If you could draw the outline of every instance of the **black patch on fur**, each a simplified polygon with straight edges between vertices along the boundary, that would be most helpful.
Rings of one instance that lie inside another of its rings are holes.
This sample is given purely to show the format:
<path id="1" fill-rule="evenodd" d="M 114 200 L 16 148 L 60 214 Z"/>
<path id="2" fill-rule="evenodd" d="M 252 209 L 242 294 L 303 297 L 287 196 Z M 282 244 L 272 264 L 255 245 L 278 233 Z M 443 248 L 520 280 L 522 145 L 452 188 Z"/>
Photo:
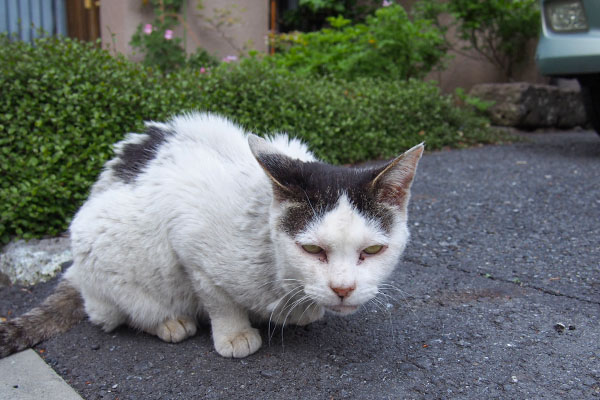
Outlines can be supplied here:
<path id="1" fill-rule="evenodd" d="M 126 183 L 131 183 L 141 174 L 150 161 L 154 159 L 160 147 L 173 132 L 165 130 L 155 126 L 150 126 L 146 132 L 147 137 L 141 142 L 136 144 L 130 143 L 124 146 L 119 157 L 119 162 L 114 164 L 112 168 L 116 176 Z"/>
<path id="2" fill-rule="evenodd" d="M 295 235 L 304 230 L 310 222 L 335 208 L 340 196 L 345 193 L 353 206 L 365 217 L 378 221 L 382 229 L 389 233 L 392 227 L 394 212 L 392 207 L 377 200 L 377 191 L 370 184 L 385 166 L 366 169 L 350 168 L 335 166 L 319 162 L 300 162 L 278 154 L 260 154 L 259 160 L 276 181 L 284 187 L 274 184 L 274 194 L 278 200 L 290 202 L 289 207 L 282 218 L 281 227 L 288 234 Z"/>

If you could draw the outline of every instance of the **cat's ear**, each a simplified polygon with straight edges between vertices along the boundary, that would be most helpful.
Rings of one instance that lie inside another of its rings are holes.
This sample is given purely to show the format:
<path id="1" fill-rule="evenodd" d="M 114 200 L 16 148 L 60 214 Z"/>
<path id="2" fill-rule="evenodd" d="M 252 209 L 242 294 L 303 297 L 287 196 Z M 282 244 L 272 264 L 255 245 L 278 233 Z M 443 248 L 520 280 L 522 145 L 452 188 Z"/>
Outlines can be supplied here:
<path id="1" fill-rule="evenodd" d="M 424 143 L 415 146 L 391 161 L 383 167 L 376 171 L 376 175 L 371 182 L 371 187 L 374 190 L 379 201 L 398 207 L 402 210 L 406 210 L 410 196 L 410 189 L 415 176 L 418 163 L 424 151 Z"/>
<path id="2" fill-rule="evenodd" d="M 278 200 L 282 201 L 294 195 L 293 191 L 289 186 L 288 182 L 291 173 L 295 170 L 298 163 L 301 163 L 301 161 L 293 159 L 282 153 L 264 139 L 253 134 L 249 134 L 248 139 L 249 146 L 251 151 L 258 162 L 272 182 L 275 196 Z"/>

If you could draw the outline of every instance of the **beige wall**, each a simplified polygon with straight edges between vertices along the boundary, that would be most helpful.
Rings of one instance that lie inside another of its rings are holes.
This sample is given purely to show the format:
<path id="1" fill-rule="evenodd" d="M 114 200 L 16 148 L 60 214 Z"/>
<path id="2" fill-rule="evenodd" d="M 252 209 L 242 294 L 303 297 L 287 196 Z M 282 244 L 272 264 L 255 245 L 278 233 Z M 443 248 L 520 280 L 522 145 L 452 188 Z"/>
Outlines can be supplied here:
<path id="1" fill-rule="evenodd" d="M 234 42 L 236 47 L 241 48 L 249 44 L 249 49 L 253 49 L 263 52 L 267 50 L 265 38 L 268 33 L 269 4 L 268 0 L 202 0 L 203 10 L 197 10 L 197 0 L 188 0 L 185 7 L 186 18 L 189 29 L 187 33 L 187 49 L 192 52 L 198 45 L 217 56 L 238 55 L 236 49 L 213 28 L 200 15 L 212 17 L 215 9 L 230 8 L 233 12 L 231 16 L 235 20 L 232 26 L 223 28 L 224 34 Z M 140 55 L 135 55 L 128 43 L 140 23 L 151 23 L 153 19 L 152 6 L 143 6 L 142 0 L 102 0 L 100 10 L 101 35 L 104 46 L 109 46 L 119 52 L 127 55 L 134 59 L 139 59 Z M 177 37 L 184 38 L 182 24 L 174 31 Z"/>
<path id="2" fill-rule="evenodd" d="M 435 80 L 439 82 L 440 86 L 444 92 L 452 92 L 455 88 L 460 87 L 464 88 L 468 91 L 475 85 L 480 83 L 499 82 L 506 82 L 508 81 L 503 72 L 490 63 L 482 59 L 476 52 L 468 51 L 466 56 L 461 50 L 461 55 L 451 50 L 450 54 L 454 57 L 447 64 L 447 68 L 442 71 L 435 71 L 429 74 L 427 79 Z M 529 46 L 524 62 L 515 69 L 514 76 L 514 81 L 524 81 L 536 83 L 545 83 L 549 80 L 540 75 L 534 60 L 536 41 L 533 41 Z"/>

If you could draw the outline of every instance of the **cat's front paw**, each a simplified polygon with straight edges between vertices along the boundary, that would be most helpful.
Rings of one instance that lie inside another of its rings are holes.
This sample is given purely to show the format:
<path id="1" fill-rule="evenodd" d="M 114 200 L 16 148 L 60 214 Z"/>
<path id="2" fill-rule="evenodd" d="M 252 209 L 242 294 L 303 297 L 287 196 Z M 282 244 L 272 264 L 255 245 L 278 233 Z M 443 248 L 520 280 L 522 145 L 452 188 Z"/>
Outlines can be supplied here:
<path id="1" fill-rule="evenodd" d="M 195 335 L 197 329 L 195 321 L 190 318 L 181 316 L 176 319 L 166 320 L 155 328 L 154 332 L 162 341 L 175 343 L 179 342 L 191 336 Z"/>
<path id="2" fill-rule="evenodd" d="M 261 337 L 257 329 L 251 328 L 246 329 L 238 332 L 226 334 L 213 334 L 213 338 L 216 351 L 223 357 L 232 358 L 242 358 L 254 353 L 261 347 L 262 341 Z"/>

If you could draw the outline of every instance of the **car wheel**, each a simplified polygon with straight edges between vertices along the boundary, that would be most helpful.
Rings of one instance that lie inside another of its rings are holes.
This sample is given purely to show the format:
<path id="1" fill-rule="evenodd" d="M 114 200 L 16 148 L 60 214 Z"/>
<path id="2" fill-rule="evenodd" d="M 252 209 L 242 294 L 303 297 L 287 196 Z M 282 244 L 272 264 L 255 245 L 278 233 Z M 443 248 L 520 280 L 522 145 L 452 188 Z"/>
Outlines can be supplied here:
<path id="1" fill-rule="evenodd" d="M 589 121 L 596 132 L 600 135 L 600 75 L 595 75 L 591 76 L 586 76 L 578 78 L 581 87 L 581 91 L 586 112 Z"/>

